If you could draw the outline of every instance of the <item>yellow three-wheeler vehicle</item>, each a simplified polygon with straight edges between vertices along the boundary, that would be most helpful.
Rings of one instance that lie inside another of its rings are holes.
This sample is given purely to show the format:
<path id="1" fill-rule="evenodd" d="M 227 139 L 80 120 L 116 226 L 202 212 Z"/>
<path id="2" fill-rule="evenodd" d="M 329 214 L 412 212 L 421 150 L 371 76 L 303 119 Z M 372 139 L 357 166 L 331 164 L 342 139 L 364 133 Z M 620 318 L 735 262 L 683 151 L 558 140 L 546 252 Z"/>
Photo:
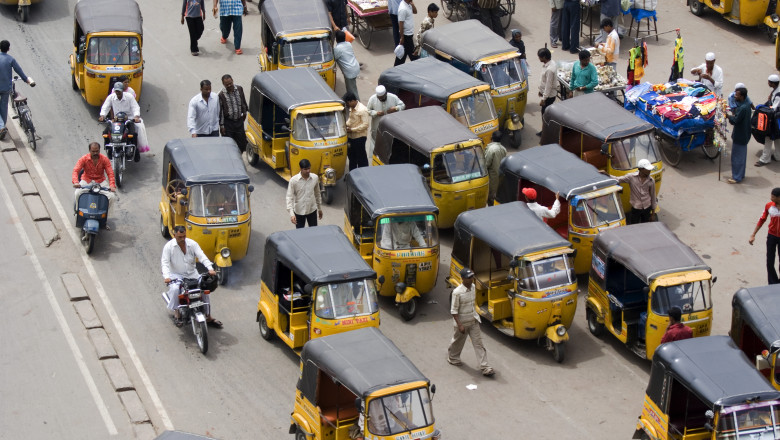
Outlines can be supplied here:
<path id="1" fill-rule="evenodd" d="M 430 56 L 384 70 L 379 77 L 379 84 L 385 86 L 388 91 L 397 95 L 404 103 L 407 109 L 429 106 L 441 106 L 461 123 L 480 136 L 485 145 L 491 142 L 492 133 L 499 128 L 498 117 L 490 93 L 490 86 L 485 82 L 478 80 L 450 65 Z"/>
<path id="2" fill-rule="evenodd" d="M 654 357 L 641 415 L 632 439 L 674 440 L 765 440 L 777 438 L 780 432 L 780 392 L 771 387 L 752 366 L 747 358 L 726 335 L 674 341 L 660 346 Z"/>
<path id="3" fill-rule="evenodd" d="M 457 218 L 448 285 L 454 287 L 461 283 L 460 270 L 468 266 L 475 272 L 476 302 L 478 313 L 505 334 L 523 339 L 537 339 L 552 351 L 557 363 L 564 360 L 564 342 L 570 339 L 567 330 L 571 325 L 576 310 L 578 289 L 572 256 L 574 251 L 570 243 L 545 224 L 521 201 L 464 212 Z"/>
<path id="4" fill-rule="evenodd" d="M 487 170 L 485 166 L 482 142 L 478 136 L 458 123 L 440 107 L 425 107 L 390 114 L 380 119 L 374 150 L 373 165 L 410 163 L 421 168 L 439 211 L 438 223 L 440 228 L 451 228 L 459 214 L 464 211 L 484 207 L 487 201 L 488 185 Z"/>
<path id="5" fill-rule="evenodd" d="M 656 195 L 659 194 L 663 169 L 660 152 L 654 136 L 654 126 L 617 105 L 602 93 L 591 93 L 555 103 L 546 109 L 544 116 L 541 143 L 558 143 L 565 149 L 610 175 L 618 177 L 638 171 L 637 164 L 641 159 L 646 159 L 655 167 L 651 174 L 656 186 Z M 623 183 L 622 203 L 624 210 L 630 210 L 630 189 L 627 183 Z"/>
<path id="6" fill-rule="evenodd" d="M 560 212 L 555 218 L 545 220 L 547 224 L 572 243 L 576 251 L 574 265 L 577 274 L 586 274 L 590 266 L 592 242 L 599 232 L 611 228 L 625 225 L 625 216 L 619 201 L 619 193 L 621 189 L 616 180 L 600 173 L 592 166 L 582 161 L 572 154 L 565 151 L 557 144 L 549 144 L 535 147 L 515 153 L 503 159 L 500 165 L 501 178 L 496 197 L 497 203 L 506 203 L 525 199 L 521 192 L 525 188 L 534 188 L 537 192 L 537 202 L 547 207 L 553 206 L 556 192 L 563 200 Z"/>
<path id="7" fill-rule="evenodd" d="M 34 4 L 39 2 L 41 0 L 0 0 L 0 5 L 12 5 L 17 6 L 17 14 L 19 15 L 19 19 L 23 22 L 27 22 L 29 18 L 30 10 L 30 5 Z"/>
<path id="8" fill-rule="evenodd" d="M 676 305 L 682 310 L 682 322 L 692 329 L 694 337 L 710 335 L 712 318 L 711 285 L 716 279 L 712 278 L 710 269 L 692 249 L 680 241 L 662 222 L 652 222 L 633 225 L 602 232 L 593 243 L 593 253 L 586 304 L 586 313 L 589 330 L 596 336 L 600 336 L 605 328 L 639 356 L 648 359 L 652 358 L 669 324 L 668 311 Z"/>
<path id="9" fill-rule="evenodd" d="M 780 365 L 778 365 L 778 352 L 780 352 L 780 300 L 780 285 L 769 285 L 760 287 L 742 288 L 735 293 L 732 300 L 732 318 L 730 335 L 739 348 L 747 355 L 750 360 L 755 360 L 758 369 L 776 389 L 780 389 Z"/>
<path id="10" fill-rule="evenodd" d="M 344 174 L 346 166 L 347 136 L 345 121 L 345 104 L 312 68 L 296 68 L 258 73 L 253 79 L 250 93 L 248 122 L 246 132 L 249 143 L 247 150 L 248 162 L 255 167 L 261 159 L 287 180 L 299 172 L 299 162 L 303 159 L 310 160 L 312 172 L 319 176 L 324 201 L 328 204 L 332 202 L 334 186 Z"/>
<path id="11" fill-rule="evenodd" d="M 253 189 L 236 143 L 228 137 L 210 138 L 181 138 L 169 141 L 164 148 L 162 176 L 162 197 L 159 204 L 160 214 L 160 229 L 162 236 L 169 239 L 175 225 L 186 225 L 187 237 L 196 241 L 209 259 L 215 263 L 220 284 L 227 284 L 232 263 L 244 258 L 248 249 L 251 233 L 251 213 L 249 195 Z"/>
<path id="12" fill-rule="evenodd" d="M 305 345 L 301 354 L 300 372 L 289 432 L 298 440 L 348 440 L 354 438 L 378 440 L 399 440 L 404 439 L 441 440 L 441 432 L 436 428 L 432 407 L 432 399 L 436 388 L 396 346 L 376 328 L 366 328 L 312 340 Z"/>
<path id="13" fill-rule="evenodd" d="M 261 71 L 307 67 L 313 68 L 318 72 L 331 88 L 335 88 L 335 63 L 330 23 L 327 9 L 321 0 L 265 0 L 261 5 L 261 44 L 263 49 L 258 58 Z"/>
<path id="14" fill-rule="evenodd" d="M 708 7 L 719 14 L 723 15 L 728 20 L 739 25 L 750 26 L 758 26 L 763 27 L 771 41 L 775 41 L 777 37 L 777 31 L 780 20 L 777 15 L 780 15 L 780 4 L 775 0 L 686 0 L 692 14 L 698 16 L 702 16 Z"/>
<path id="15" fill-rule="evenodd" d="M 418 298 L 433 289 L 437 279 L 440 251 L 436 218 L 438 211 L 417 167 L 407 164 L 357 168 L 349 172 L 346 177 L 347 197 L 345 205 L 345 233 L 363 258 L 379 274 L 380 296 L 394 296 L 401 315 L 406 320 L 410 320 L 416 315 Z"/>
<path id="16" fill-rule="evenodd" d="M 528 82 L 520 61 L 521 54 L 511 45 L 477 20 L 471 20 L 451 23 L 431 29 L 423 34 L 422 48 L 439 58 L 447 61 L 455 67 L 489 84 L 493 101 L 502 130 L 510 135 L 514 147 L 519 147 L 521 137 L 519 131 L 522 127 L 528 92 Z"/>
<path id="17" fill-rule="evenodd" d="M 298 353 L 307 341 L 320 337 L 360 328 L 379 325 L 379 313 L 375 282 L 376 274 L 355 251 L 339 227 L 331 225 L 274 232 L 266 239 L 261 279 L 261 292 L 258 304 L 257 319 L 262 338 L 269 340 L 275 334 Z"/>
<path id="18" fill-rule="evenodd" d="M 122 76 L 127 76 L 130 80 L 130 85 L 136 93 L 138 101 L 141 97 L 144 65 L 142 54 L 142 18 L 139 6 L 134 0 L 78 0 L 74 10 L 74 30 L 73 39 L 74 49 L 69 58 L 73 89 L 80 92 L 89 105 L 100 106 L 112 91 L 113 84 Z"/>

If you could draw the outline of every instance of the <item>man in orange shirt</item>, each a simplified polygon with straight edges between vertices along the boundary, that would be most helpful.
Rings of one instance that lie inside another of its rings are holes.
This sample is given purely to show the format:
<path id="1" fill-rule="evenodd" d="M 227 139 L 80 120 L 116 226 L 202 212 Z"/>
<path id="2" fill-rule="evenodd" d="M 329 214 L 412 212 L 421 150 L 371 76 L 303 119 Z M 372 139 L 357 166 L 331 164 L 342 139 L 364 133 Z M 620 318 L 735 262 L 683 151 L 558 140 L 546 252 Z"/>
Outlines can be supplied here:
<path id="1" fill-rule="evenodd" d="M 106 174 L 109 180 L 109 191 L 100 191 L 108 197 L 109 203 L 109 212 L 111 207 L 116 189 L 115 178 L 112 166 L 110 160 L 104 155 L 100 154 L 100 144 L 96 142 L 89 143 L 89 153 L 81 157 L 77 162 L 73 170 L 72 177 L 73 188 L 77 188 L 75 192 L 75 200 L 78 202 L 79 195 L 88 191 L 92 183 L 98 183 L 104 186 Z M 83 170 L 83 175 L 79 175 Z"/>
<path id="2" fill-rule="evenodd" d="M 599 43 L 598 48 L 599 52 L 605 56 L 606 61 L 605 65 L 610 65 L 617 70 L 617 63 L 619 58 L 620 42 L 618 33 L 611 18 L 606 18 L 601 21 L 601 28 L 606 35 L 606 39 L 604 43 Z"/>

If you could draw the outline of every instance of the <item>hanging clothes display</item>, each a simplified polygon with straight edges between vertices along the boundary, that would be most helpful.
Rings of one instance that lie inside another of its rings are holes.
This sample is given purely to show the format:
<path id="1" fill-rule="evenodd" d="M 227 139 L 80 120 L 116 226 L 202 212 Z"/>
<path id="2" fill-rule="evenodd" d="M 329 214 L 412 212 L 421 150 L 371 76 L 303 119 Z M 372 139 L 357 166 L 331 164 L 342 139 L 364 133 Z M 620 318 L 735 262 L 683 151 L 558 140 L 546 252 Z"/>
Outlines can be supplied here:
<path id="1" fill-rule="evenodd" d="M 644 69 L 647 65 L 647 48 L 645 43 L 641 45 L 638 44 L 629 51 L 629 59 L 627 75 L 628 84 L 633 85 L 639 84 L 644 75 Z"/>
<path id="2" fill-rule="evenodd" d="M 671 73 L 669 79 L 670 82 L 673 82 L 683 77 L 684 75 L 684 56 L 683 41 L 678 31 L 677 39 L 676 37 L 673 58 L 673 62 L 671 68 Z"/>

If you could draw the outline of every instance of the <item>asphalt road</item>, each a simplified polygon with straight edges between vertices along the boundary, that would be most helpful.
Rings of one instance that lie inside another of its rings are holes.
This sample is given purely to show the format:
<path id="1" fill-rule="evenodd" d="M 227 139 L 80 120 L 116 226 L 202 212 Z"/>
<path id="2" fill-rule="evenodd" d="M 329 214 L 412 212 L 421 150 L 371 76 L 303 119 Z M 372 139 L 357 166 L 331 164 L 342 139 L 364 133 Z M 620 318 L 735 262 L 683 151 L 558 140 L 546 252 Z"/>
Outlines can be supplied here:
<path id="1" fill-rule="evenodd" d="M 49 248 L 35 247 L 47 276 L 54 279 L 63 271 L 78 272 L 90 291 L 102 286 L 106 296 L 96 296 L 95 306 L 158 432 L 170 427 L 226 439 L 286 438 L 298 372 L 297 356 L 282 343 L 262 341 L 255 320 L 263 244 L 267 234 L 292 227 L 283 209 L 286 184 L 266 167 L 248 169 L 256 191 L 252 194 L 253 230 L 248 258 L 236 264 L 230 284 L 213 295 L 214 315 L 223 321 L 225 329 L 211 331 L 209 356 L 201 355 L 189 329 L 173 327 L 162 302 L 159 257 L 164 241 L 157 230 L 162 148 L 171 137 L 186 137 L 186 104 L 198 91 L 198 81 L 208 78 L 216 85 L 223 73 L 231 73 L 237 83 L 247 87 L 258 69 L 259 19 L 256 3 L 250 4 L 250 16 L 244 19 L 243 56 L 219 44 L 218 20 L 208 17 L 199 57 L 189 56 L 187 30 L 179 22 L 180 3 L 139 0 L 144 16 L 145 77 L 141 107 L 153 149 L 138 164 L 131 164 L 110 222 L 113 231 L 102 234 L 91 259 L 98 280 L 92 279 L 66 229 L 73 228 L 72 217 L 49 206 L 62 239 Z M 417 319 L 403 323 L 390 301 L 382 301 L 382 329 L 438 387 L 433 409 L 445 438 L 629 439 L 641 408 L 650 365 L 607 336 L 599 340 L 588 333 L 581 300 L 563 365 L 534 343 L 512 339 L 483 325 L 489 360 L 499 373 L 492 380 L 481 377 L 471 348 L 464 349 L 464 367 L 452 367 L 444 360 L 451 329 L 444 283 L 453 233 L 443 230 L 439 284 L 425 297 Z M 2 259 L 4 270 L 5 304 L 14 299 L 3 323 L 3 402 L 0 406 L 0 421 L 22 423 L 17 430 L 0 433 L 0 438 L 38 437 L 81 438 L 81 433 L 93 431 L 94 438 L 127 438 L 133 431 L 121 423 L 116 437 L 100 424 L 86 380 L 72 361 L 57 361 L 58 381 L 46 379 L 24 359 L 38 352 L 64 360 L 63 341 L 42 296 L 22 296 L 25 291 L 46 289 L 31 279 L 31 257 L 19 240 L 8 239 Z M 758 169 L 751 165 L 760 145 L 750 142 L 747 178 L 741 186 L 724 183 L 730 173 L 727 157 L 722 165 L 725 178 L 718 181 L 718 161 L 708 161 L 699 150 L 686 154 L 678 168 L 666 168 L 660 195 L 661 219 L 711 265 L 718 281 L 713 290 L 715 313 L 713 333 L 725 334 L 729 329 L 731 295 L 741 286 L 765 284 L 763 231 L 752 248 L 746 241 L 776 180 L 777 163 Z M 68 56 L 72 49 L 74 1 L 46 0 L 33 7 L 29 24 L 15 22 L 12 7 L 0 7 L 0 38 L 11 40 L 11 53 L 39 86 L 21 89 L 29 98 L 41 139 L 37 151 L 21 153 L 29 164 L 33 155 L 40 163 L 39 183 L 48 180 L 54 189 L 51 205 L 72 206 L 71 169 L 103 129 L 96 123 L 97 111 L 71 90 Z M 761 31 L 736 26 L 711 13 L 702 18 L 689 14 L 683 0 L 666 0 L 659 5 L 659 31 L 682 29 L 688 70 L 701 62 L 706 51 L 715 51 L 725 72 L 725 92 L 737 82 L 746 83 L 754 102 L 763 102 L 768 92 L 766 77 L 774 71 L 774 49 Z M 546 41 L 549 12 L 547 0 L 520 1 L 512 26 L 522 28 L 532 70 L 523 145 L 536 145 L 540 122 L 537 94 L 540 66 L 533 55 Z M 393 63 L 390 31 L 376 33 L 370 51 L 355 43 L 356 55 L 365 64 L 358 83 L 364 101 L 371 95 L 378 74 Z M 674 33 L 647 40 L 650 62 L 645 79 L 663 83 L 671 67 Z M 326 207 L 323 222 L 343 226 L 343 187 L 339 185 L 333 206 Z M 113 409 L 117 399 L 105 391 L 105 373 L 98 368 L 87 368 Z M 18 326 L 32 305 L 43 325 Z M 38 420 L 41 410 L 54 414 L 45 430 L 24 423 Z M 4 216 L 0 229 L 4 236 L 17 237 L 17 228 Z M 9 403 L 9 395 L 33 408 L 22 412 Z M 575 56 L 555 50 L 553 59 L 573 60 Z M 622 39 L 623 63 L 633 38 Z M 418 4 L 417 20 L 422 19 L 426 4 Z M 74 320 L 73 311 L 64 307 L 65 319 Z M 340 73 L 336 91 L 345 92 Z M 77 344 L 85 344 L 84 335 L 77 334 Z"/>

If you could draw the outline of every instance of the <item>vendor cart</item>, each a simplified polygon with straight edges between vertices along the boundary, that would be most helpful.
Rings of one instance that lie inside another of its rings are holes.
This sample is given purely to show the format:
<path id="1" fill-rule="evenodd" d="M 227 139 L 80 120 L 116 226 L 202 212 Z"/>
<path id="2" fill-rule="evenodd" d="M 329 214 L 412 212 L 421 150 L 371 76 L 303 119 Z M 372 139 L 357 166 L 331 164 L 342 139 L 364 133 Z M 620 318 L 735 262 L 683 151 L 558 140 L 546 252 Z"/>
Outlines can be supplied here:
<path id="1" fill-rule="evenodd" d="M 476 4 L 476 0 L 440 0 L 442 10 L 446 18 L 452 21 L 458 21 L 470 19 L 479 19 L 479 9 Z M 501 23 L 504 30 L 508 29 L 511 22 L 511 18 L 515 11 L 515 0 L 499 0 L 499 12 Z"/>
<path id="2" fill-rule="evenodd" d="M 392 24 L 388 13 L 387 0 L 368 0 L 364 1 L 356 0 L 348 0 L 347 3 L 350 9 L 350 18 L 351 28 L 363 46 L 367 49 L 370 47 L 373 32 L 379 30 L 384 30 L 392 28 Z"/>
<path id="3" fill-rule="evenodd" d="M 597 66 L 599 73 L 599 84 L 593 91 L 603 93 L 623 106 L 625 100 L 625 96 L 626 80 L 620 75 L 610 66 Z M 559 64 L 556 74 L 559 84 L 558 99 L 563 100 L 567 99 L 570 91 L 570 78 L 572 63 L 564 63 Z"/>

